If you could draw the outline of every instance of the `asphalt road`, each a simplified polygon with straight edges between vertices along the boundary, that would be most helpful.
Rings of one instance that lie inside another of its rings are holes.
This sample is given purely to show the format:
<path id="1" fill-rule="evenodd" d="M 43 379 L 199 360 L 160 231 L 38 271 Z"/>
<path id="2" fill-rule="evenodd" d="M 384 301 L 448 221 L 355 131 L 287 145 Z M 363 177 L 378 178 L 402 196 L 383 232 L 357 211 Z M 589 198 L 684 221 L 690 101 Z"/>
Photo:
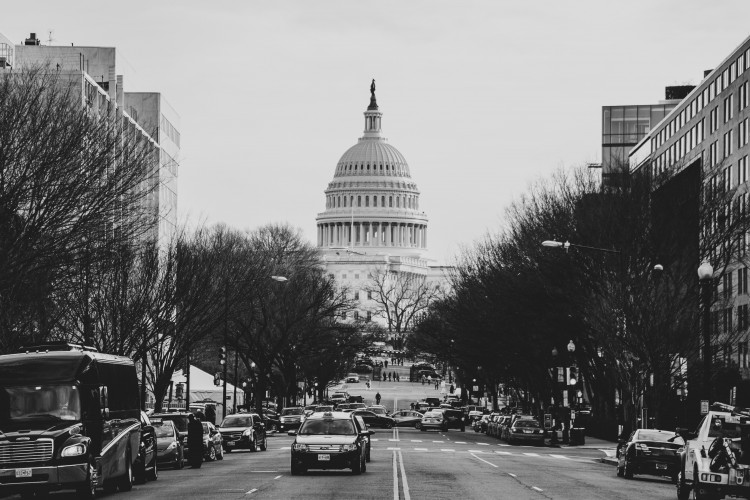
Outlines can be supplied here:
<path id="1" fill-rule="evenodd" d="M 303 476 L 291 476 L 289 468 L 291 437 L 284 434 L 270 437 L 267 452 L 236 451 L 226 455 L 223 461 L 204 463 L 201 469 L 161 470 L 157 481 L 135 486 L 130 493 L 100 494 L 100 498 L 143 499 L 352 499 L 434 500 L 441 499 L 631 499 L 675 499 L 675 487 L 668 480 L 644 476 L 629 480 L 616 477 L 614 467 L 600 462 L 603 452 L 596 449 L 513 446 L 471 431 L 420 432 L 413 429 L 397 428 L 390 430 L 376 430 L 372 444 L 372 459 L 363 475 L 355 476 L 349 471 L 311 471 Z M 74 494 L 61 492 L 50 495 L 51 499 L 74 499 Z"/>

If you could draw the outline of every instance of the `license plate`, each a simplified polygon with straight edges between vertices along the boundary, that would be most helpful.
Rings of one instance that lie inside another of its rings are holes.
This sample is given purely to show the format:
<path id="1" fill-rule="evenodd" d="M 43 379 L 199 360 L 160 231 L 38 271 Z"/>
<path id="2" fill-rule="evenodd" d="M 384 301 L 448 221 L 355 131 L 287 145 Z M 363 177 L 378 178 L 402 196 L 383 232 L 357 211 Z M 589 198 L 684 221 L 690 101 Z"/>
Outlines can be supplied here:
<path id="1" fill-rule="evenodd" d="M 19 469 L 15 469 L 15 477 L 18 478 L 28 478 L 32 477 L 32 469 L 30 468 L 23 468 Z"/>
<path id="2" fill-rule="evenodd" d="M 235 445 L 236 443 L 236 441 L 227 441 L 227 445 Z"/>
<path id="3" fill-rule="evenodd" d="M 533 433 L 533 431 L 531 430 L 524 430 L 524 433 L 529 434 Z"/>
<path id="4" fill-rule="evenodd" d="M 318 454 L 318 461 L 330 461 L 330 454 Z"/>
<path id="5" fill-rule="evenodd" d="M 667 465 L 665 464 L 661 464 L 657 463 L 656 465 L 656 469 L 661 470 L 665 470 L 667 469 Z"/>

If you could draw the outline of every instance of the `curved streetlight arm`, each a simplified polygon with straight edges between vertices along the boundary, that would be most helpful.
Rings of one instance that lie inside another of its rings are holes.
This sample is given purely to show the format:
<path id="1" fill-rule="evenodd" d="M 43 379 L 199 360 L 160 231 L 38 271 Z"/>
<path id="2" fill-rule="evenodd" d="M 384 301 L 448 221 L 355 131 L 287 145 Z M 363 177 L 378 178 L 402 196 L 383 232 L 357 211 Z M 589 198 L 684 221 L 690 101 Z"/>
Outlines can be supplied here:
<path id="1" fill-rule="evenodd" d="M 599 251 L 608 253 L 619 254 L 622 252 L 615 249 L 610 249 L 570 243 L 569 241 L 561 242 L 553 240 L 546 240 L 542 242 L 542 246 L 548 247 L 561 248 L 565 249 L 566 251 L 571 247 L 581 248 L 591 250 Z"/>

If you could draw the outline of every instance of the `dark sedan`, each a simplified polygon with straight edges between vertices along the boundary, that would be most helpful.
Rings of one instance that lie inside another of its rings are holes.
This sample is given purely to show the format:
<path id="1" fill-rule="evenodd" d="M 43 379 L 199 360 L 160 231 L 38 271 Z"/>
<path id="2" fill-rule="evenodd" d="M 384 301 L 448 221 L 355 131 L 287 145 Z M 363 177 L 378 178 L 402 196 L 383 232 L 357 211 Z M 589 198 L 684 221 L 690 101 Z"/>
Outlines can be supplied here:
<path id="1" fill-rule="evenodd" d="M 653 429 L 638 429 L 632 433 L 627 441 L 619 444 L 617 451 L 618 464 L 617 469 L 617 475 L 626 478 L 632 478 L 634 474 L 644 474 L 669 477 L 675 479 L 680 466 L 680 460 L 677 450 L 684 446 L 684 441 L 673 432 Z"/>
<path id="2" fill-rule="evenodd" d="M 355 410 L 351 413 L 358 416 L 361 416 L 364 421 L 367 425 L 369 427 L 392 428 L 395 424 L 395 420 L 393 418 L 377 414 L 371 411 L 365 410 Z"/>
<path id="3" fill-rule="evenodd" d="M 419 412 L 411 410 L 400 410 L 391 415 L 395 422 L 395 425 L 401 427 L 413 427 L 419 429 L 421 425 L 423 414 Z"/>

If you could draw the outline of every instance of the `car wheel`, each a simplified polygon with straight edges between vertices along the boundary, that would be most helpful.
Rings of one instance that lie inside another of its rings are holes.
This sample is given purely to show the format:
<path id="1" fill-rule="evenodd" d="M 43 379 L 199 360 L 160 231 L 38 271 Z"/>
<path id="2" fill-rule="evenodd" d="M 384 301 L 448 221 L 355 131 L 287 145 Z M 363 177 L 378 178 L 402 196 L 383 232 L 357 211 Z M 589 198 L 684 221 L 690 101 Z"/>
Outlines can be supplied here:
<path id="1" fill-rule="evenodd" d="M 393 427 L 393 423 L 390 423 L 390 422 L 385 425 L 386 430 L 387 429 L 391 429 Z"/>
<path id="2" fill-rule="evenodd" d="M 424 427 L 420 426 L 420 431 L 425 432 L 426 430 Z"/>
<path id="3" fill-rule="evenodd" d="M 217 460 L 223 460 L 224 456 L 224 449 L 222 445 L 219 445 L 219 450 L 217 453 Z"/>
<path id="4" fill-rule="evenodd" d="M 712 493 L 709 493 L 700 488 L 699 489 L 698 474 L 697 466 L 694 470 L 694 476 L 692 490 L 693 488 L 693 498 L 696 500 L 713 500 L 718 497 Z"/>
<path id="5" fill-rule="evenodd" d="M 136 461 L 135 466 L 133 472 L 133 480 L 134 484 L 142 484 L 146 483 L 146 470 L 145 457 L 140 457 Z"/>
<path id="6" fill-rule="evenodd" d="M 210 445 L 209 447 L 209 451 L 207 459 L 207 461 L 215 461 L 216 459 L 216 451 L 213 445 Z"/>
<path id="7" fill-rule="evenodd" d="M 267 436 L 264 435 L 262 442 L 260 444 L 260 451 L 266 451 L 267 449 Z"/>
<path id="8" fill-rule="evenodd" d="M 182 454 L 180 452 L 175 458 L 174 469 L 179 469 L 183 468 L 184 464 L 184 462 Z"/>
<path id="9" fill-rule="evenodd" d="M 358 475 L 362 473 L 363 471 L 363 463 L 364 461 L 361 456 L 354 465 L 353 463 L 352 470 L 353 475 Z"/>
<path id="10" fill-rule="evenodd" d="M 133 475 L 132 464 L 130 458 L 130 453 L 126 453 L 126 470 L 124 475 L 119 479 L 118 486 L 120 491 L 128 491 L 132 490 L 133 482 Z"/>
<path id="11" fill-rule="evenodd" d="M 626 455 L 624 462 L 623 471 L 623 476 L 627 479 L 632 479 L 633 477 L 633 473 L 632 466 L 630 463 L 629 457 Z"/>
<path id="12" fill-rule="evenodd" d="M 147 471 L 146 476 L 148 480 L 155 481 L 158 479 L 158 468 L 156 458 L 156 454 L 152 462 L 152 467 L 150 471 Z"/>
<path id="13" fill-rule="evenodd" d="M 624 473 L 624 471 L 623 467 L 618 464 L 616 468 L 616 473 L 617 477 L 623 477 Z"/>
<path id="14" fill-rule="evenodd" d="M 251 438 L 250 452 L 257 452 L 258 450 L 258 444 L 256 438 L 256 437 L 254 434 L 250 436 Z"/>
<path id="15" fill-rule="evenodd" d="M 421 429 L 421 424 L 420 422 L 416 422 L 415 425 L 415 429 Z"/>
<path id="16" fill-rule="evenodd" d="M 690 495 L 690 489 L 686 483 L 684 472 L 682 465 L 677 474 L 676 486 L 677 490 L 677 496 L 678 500 L 688 500 Z"/>
<path id="17" fill-rule="evenodd" d="M 77 488 L 76 497 L 83 500 L 91 500 L 95 498 L 96 494 L 97 472 L 95 463 L 92 457 L 90 457 L 88 463 L 87 479 Z"/>

